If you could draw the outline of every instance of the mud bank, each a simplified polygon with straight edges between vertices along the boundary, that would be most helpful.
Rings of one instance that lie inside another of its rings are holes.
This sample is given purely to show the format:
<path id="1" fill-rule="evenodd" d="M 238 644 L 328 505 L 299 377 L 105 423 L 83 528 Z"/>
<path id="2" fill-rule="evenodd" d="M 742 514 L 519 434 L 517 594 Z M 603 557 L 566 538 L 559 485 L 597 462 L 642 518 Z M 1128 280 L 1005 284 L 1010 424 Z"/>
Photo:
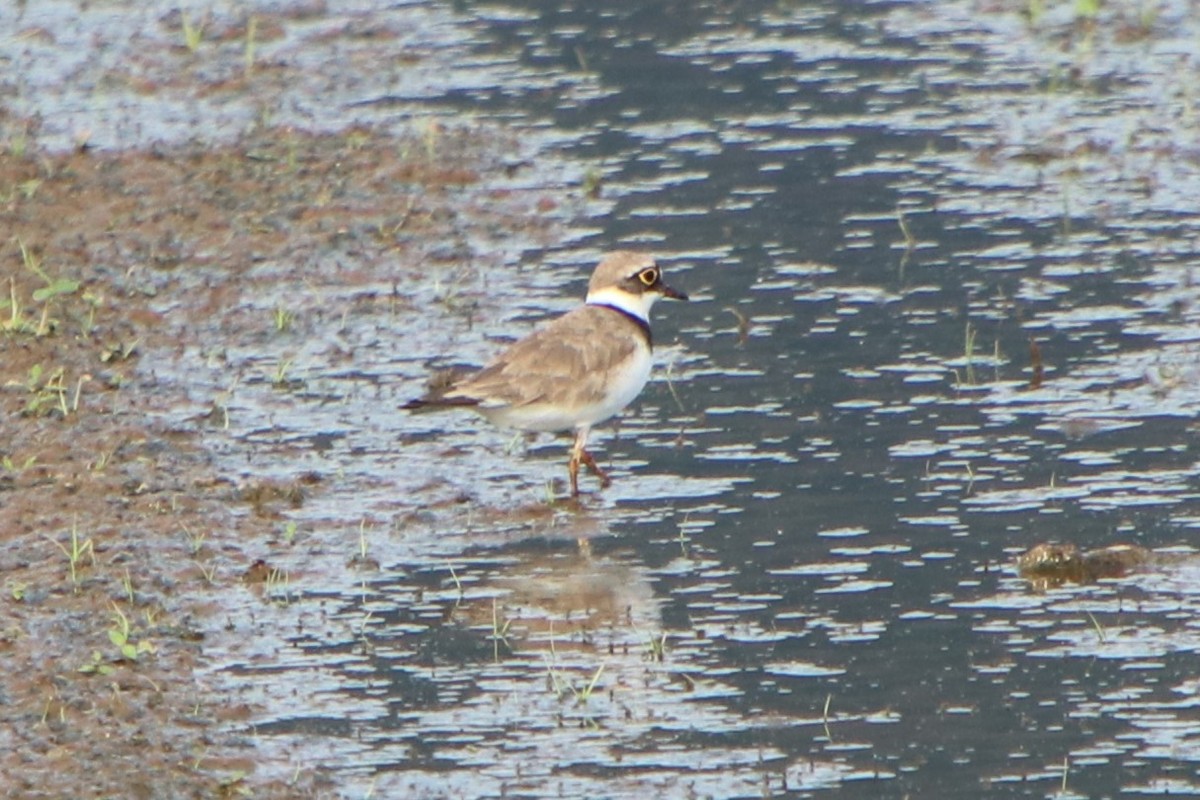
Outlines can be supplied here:
<path id="1" fill-rule="evenodd" d="M 214 692 L 196 677 L 210 649 L 241 635 L 227 608 L 275 602 L 282 574 L 272 563 L 293 541 L 280 515 L 321 494 L 329 476 L 313 471 L 266 477 L 226 474 L 205 447 L 204 434 L 229 424 L 227 395 L 186 377 L 219 370 L 220 352 L 229 344 L 306 336 L 306 314 L 354 315 L 356 306 L 412 306 L 406 280 L 478 265 L 465 241 L 482 231 L 540 235 L 554 201 L 498 188 L 497 178 L 521 169 L 516 141 L 495 129 L 428 124 L 407 138 L 359 127 L 326 136 L 264 127 L 223 146 L 186 145 L 118 153 L 12 151 L 0 156 L 3 297 L 0 301 L 0 384 L 4 434 L 0 446 L 0 566 L 3 570 L 0 639 L 7 665 L 0 683 L 2 785 L 17 797 L 108 796 L 128 797 L 323 796 L 334 791 L 317 771 L 297 766 L 286 779 L 256 777 L 262 755 L 228 723 L 251 716 L 253 709 Z M 307 282 L 362 283 L 352 302 L 320 309 L 288 292 Z M 295 388 L 281 365 L 274 384 L 283 393 Z M 209 363 L 189 362 L 199 352 Z"/>

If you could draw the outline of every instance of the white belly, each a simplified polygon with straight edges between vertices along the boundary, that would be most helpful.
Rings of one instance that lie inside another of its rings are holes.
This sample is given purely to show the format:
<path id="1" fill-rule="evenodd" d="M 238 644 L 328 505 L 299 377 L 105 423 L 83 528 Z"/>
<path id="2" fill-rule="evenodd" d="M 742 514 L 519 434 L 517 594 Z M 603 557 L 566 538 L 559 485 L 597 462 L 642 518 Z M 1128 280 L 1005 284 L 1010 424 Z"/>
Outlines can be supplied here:
<path id="1" fill-rule="evenodd" d="M 653 358 L 648 347 L 639 347 L 621 370 L 609 372 L 607 385 L 602 385 L 600 381 L 581 379 L 581 391 L 568 401 L 565 397 L 560 403 L 549 397 L 546 402 L 520 406 L 477 407 L 478 411 L 496 425 L 524 430 L 550 432 L 575 429 L 600 423 L 622 410 L 641 392 L 649 378 Z M 594 400 L 587 402 L 587 394 L 594 394 Z"/>

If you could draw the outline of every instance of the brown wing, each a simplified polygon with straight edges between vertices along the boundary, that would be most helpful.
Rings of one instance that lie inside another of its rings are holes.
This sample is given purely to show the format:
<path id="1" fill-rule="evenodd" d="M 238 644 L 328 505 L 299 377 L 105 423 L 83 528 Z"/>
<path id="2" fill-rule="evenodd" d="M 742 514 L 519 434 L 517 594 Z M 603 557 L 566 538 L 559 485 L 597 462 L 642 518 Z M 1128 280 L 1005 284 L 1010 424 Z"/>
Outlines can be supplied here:
<path id="1" fill-rule="evenodd" d="M 575 309 L 512 345 L 479 372 L 459 384 L 445 395 L 449 398 L 472 398 L 484 405 L 529 405 L 551 398 L 562 405 L 585 405 L 602 395 L 610 373 L 620 368 L 638 348 L 645 346 L 638 324 L 611 308 L 585 305 Z"/>

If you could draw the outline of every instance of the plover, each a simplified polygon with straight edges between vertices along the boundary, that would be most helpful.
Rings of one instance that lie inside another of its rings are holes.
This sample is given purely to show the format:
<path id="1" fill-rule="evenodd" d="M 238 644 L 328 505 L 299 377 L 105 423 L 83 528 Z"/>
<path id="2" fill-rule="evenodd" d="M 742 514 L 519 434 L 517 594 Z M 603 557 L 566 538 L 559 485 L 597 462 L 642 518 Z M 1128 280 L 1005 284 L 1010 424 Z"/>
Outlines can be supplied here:
<path id="1" fill-rule="evenodd" d="M 686 301 L 687 295 L 664 284 L 660 267 L 649 255 L 621 250 L 604 256 L 590 278 L 585 303 L 512 344 L 481 370 L 405 404 L 404 409 L 469 406 L 496 425 L 527 431 L 550 432 L 575 430 L 575 439 L 568 464 L 572 496 L 579 496 L 578 473 L 582 463 L 599 479 L 603 488 L 611 481 L 585 448 L 591 427 L 618 413 L 639 394 L 650 376 L 653 343 L 649 321 L 650 308 L 662 296 Z"/>

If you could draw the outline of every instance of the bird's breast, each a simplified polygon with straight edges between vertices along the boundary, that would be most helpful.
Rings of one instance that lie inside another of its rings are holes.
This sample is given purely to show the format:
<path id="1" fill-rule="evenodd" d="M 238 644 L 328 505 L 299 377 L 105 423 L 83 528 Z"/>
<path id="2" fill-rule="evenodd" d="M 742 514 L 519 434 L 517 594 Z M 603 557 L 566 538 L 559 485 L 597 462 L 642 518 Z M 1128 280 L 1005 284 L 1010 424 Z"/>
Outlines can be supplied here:
<path id="1" fill-rule="evenodd" d="M 564 431 L 597 424 L 613 416 L 635 399 L 644 387 L 651 371 L 652 358 L 650 348 L 639 343 L 624 360 L 609 366 L 606 370 L 582 376 L 561 396 L 527 404 L 515 405 L 479 406 L 477 410 L 497 425 L 531 431 Z"/>

